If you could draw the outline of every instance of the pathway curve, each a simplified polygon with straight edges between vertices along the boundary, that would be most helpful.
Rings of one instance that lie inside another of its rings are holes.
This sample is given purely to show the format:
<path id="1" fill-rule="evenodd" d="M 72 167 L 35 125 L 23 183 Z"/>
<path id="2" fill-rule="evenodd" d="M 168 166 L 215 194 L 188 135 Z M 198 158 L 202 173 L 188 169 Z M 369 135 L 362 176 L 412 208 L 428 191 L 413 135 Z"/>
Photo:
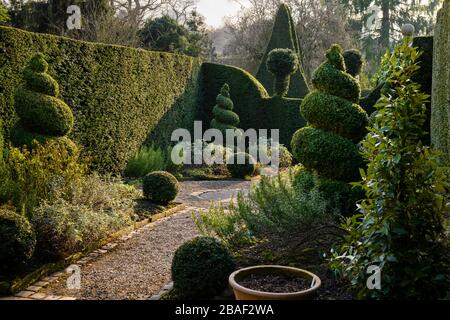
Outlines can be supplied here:
<path id="1" fill-rule="evenodd" d="M 159 292 L 161 288 L 170 281 L 170 268 L 174 252 L 184 242 L 198 235 L 197 230 L 191 216 L 192 212 L 201 209 L 207 208 L 212 201 L 216 203 L 220 202 L 227 203 L 240 191 L 247 192 L 252 182 L 244 181 L 189 181 L 181 183 L 181 191 L 177 201 L 182 202 L 189 207 L 169 217 L 144 227 L 139 230 L 128 240 L 119 244 L 112 250 L 81 266 L 81 290 L 68 290 L 66 283 L 66 277 L 61 277 L 39 291 L 48 296 L 66 296 L 84 300 L 99 299 L 123 299 L 144 300 Z"/>

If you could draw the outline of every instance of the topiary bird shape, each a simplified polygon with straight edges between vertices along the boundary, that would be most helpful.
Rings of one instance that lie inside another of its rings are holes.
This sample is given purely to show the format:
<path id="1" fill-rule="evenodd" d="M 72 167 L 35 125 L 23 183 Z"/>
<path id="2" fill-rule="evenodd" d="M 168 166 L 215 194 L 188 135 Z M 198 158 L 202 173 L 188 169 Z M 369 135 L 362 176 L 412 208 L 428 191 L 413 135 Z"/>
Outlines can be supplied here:
<path id="1" fill-rule="evenodd" d="M 25 145 L 32 146 L 33 139 L 43 144 L 50 140 L 55 140 L 67 147 L 69 151 L 74 151 L 76 147 L 72 141 L 66 137 L 72 129 L 74 124 L 74 117 L 70 108 L 65 102 L 58 98 L 60 93 L 58 82 L 48 74 L 48 64 L 43 55 L 38 52 L 29 62 L 23 72 L 24 83 L 17 88 L 15 95 L 15 107 L 20 120 L 13 130 L 11 138 L 14 144 L 20 146 Z"/>

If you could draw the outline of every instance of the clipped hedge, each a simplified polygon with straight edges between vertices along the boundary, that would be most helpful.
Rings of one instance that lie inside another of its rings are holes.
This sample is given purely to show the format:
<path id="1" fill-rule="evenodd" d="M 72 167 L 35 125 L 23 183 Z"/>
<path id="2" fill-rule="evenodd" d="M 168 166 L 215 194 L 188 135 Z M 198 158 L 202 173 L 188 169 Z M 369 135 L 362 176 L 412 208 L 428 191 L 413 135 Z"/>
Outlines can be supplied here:
<path id="1" fill-rule="evenodd" d="M 450 1 L 445 1 L 442 8 L 439 12 L 434 35 L 434 47 L 433 72 L 432 97 L 431 120 L 431 140 L 433 145 L 443 153 L 443 160 L 446 166 L 450 166 L 450 62 L 448 49 L 450 45 L 450 24 L 447 22 L 450 21 Z"/>
<path id="2" fill-rule="evenodd" d="M 128 159 L 137 151 L 144 142 L 164 146 L 169 143 L 172 130 L 179 128 L 191 128 L 198 112 L 199 101 L 198 79 L 200 64 L 198 60 L 186 56 L 80 41 L 49 35 L 32 33 L 8 27 L 0 27 L 0 48 L 4 48 L 0 55 L 0 115 L 4 122 L 5 132 L 7 138 L 16 120 L 14 112 L 14 92 L 23 80 L 22 72 L 28 60 L 38 52 L 42 52 L 49 65 L 48 74 L 59 83 L 61 99 L 71 107 L 75 118 L 75 125 L 70 137 L 84 148 L 84 152 L 92 156 L 94 169 L 104 172 L 122 173 Z"/>
<path id="3" fill-rule="evenodd" d="M 273 91 L 274 76 L 267 69 L 267 62 L 270 52 L 274 49 L 290 49 L 296 53 L 299 59 L 301 58 L 300 48 L 295 26 L 290 10 L 287 5 L 281 4 L 276 15 L 271 37 L 269 41 L 265 52 L 260 64 L 256 77 L 267 90 L 271 94 L 275 93 Z M 309 89 L 303 73 L 301 65 L 293 75 L 292 74 L 289 90 L 287 95 L 290 97 L 299 98 L 303 98 L 309 91 Z"/>
<path id="4" fill-rule="evenodd" d="M 302 99 L 288 98 L 277 96 L 271 98 L 260 82 L 250 74 L 244 70 L 236 67 L 226 65 L 210 63 L 204 63 L 201 68 L 202 80 L 202 113 L 201 117 L 204 123 L 210 123 L 213 116 L 213 107 L 216 103 L 217 92 L 220 92 L 221 86 L 225 83 L 229 84 L 230 90 L 230 96 L 234 103 L 234 112 L 239 115 L 240 121 L 239 128 L 246 129 L 280 129 L 280 143 L 289 146 L 292 136 L 296 130 L 306 125 L 306 122 L 299 113 L 299 107 Z"/>

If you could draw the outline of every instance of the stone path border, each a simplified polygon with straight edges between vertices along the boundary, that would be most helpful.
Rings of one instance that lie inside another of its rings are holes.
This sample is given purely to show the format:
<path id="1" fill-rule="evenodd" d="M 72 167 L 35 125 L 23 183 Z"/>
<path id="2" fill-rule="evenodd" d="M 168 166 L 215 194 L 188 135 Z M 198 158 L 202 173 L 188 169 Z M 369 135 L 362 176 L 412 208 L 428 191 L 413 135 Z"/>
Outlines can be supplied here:
<path id="1" fill-rule="evenodd" d="M 0 298 L 0 300 L 77 300 L 73 297 L 49 295 L 41 292 L 40 291 L 55 281 L 71 272 L 69 269 L 72 266 L 81 266 L 93 261 L 102 255 L 107 253 L 116 248 L 118 244 L 128 241 L 143 230 L 154 227 L 163 220 L 180 211 L 190 209 L 194 209 L 181 204 L 177 206 L 169 209 L 159 214 L 157 219 L 147 219 L 138 223 L 138 227 L 137 228 L 115 240 L 104 245 L 99 249 L 95 250 L 72 264 L 63 270 L 58 271 L 40 279 L 36 282 L 25 289 L 17 292 L 13 296 Z M 166 285 L 163 289 L 167 287 Z"/>

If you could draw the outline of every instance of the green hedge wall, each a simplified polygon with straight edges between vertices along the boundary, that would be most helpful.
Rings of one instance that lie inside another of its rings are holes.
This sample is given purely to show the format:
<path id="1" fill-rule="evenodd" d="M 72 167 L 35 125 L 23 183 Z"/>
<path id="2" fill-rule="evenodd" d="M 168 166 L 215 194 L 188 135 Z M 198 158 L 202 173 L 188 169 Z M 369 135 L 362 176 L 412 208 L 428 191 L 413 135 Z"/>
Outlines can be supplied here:
<path id="1" fill-rule="evenodd" d="M 190 57 L 123 47 L 84 42 L 48 35 L 31 33 L 13 28 L 0 27 L 0 114 L 3 121 L 7 138 L 15 121 L 14 102 L 14 92 L 22 81 L 22 71 L 29 59 L 38 52 L 43 53 L 49 64 L 49 74 L 60 83 L 61 97 L 72 109 L 75 117 L 75 127 L 70 137 L 83 147 L 85 152 L 92 155 L 94 168 L 100 171 L 119 173 L 124 169 L 126 162 L 144 142 L 152 142 L 161 147 L 169 143 L 172 131 L 177 128 L 191 128 L 198 112 L 199 84 L 198 78 L 200 69 L 199 61 Z"/>
<path id="2" fill-rule="evenodd" d="M 250 74 L 244 70 L 236 67 L 218 64 L 208 63 L 204 63 L 201 68 L 202 74 L 202 115 L 201 119 L 208 125 L 211 121 L 213 116 L 212 110 L 216 103 L 216 97 L 224 83 L 228 83 L 230 87 L 230 94 L 234 104 L 234 112 L 238 114 L 240 119 L 239 127 L 245 130 L 250 128 L 257 129 L 280 129 L 280 142 L 290 148 L 290 143 L 292 136 L 296 130 L 306 125 L 306 121 L 299 115 L 299 108 L 301 103 L 301 99 L 274 97 L 270 97 L 264 87 Z"/>

